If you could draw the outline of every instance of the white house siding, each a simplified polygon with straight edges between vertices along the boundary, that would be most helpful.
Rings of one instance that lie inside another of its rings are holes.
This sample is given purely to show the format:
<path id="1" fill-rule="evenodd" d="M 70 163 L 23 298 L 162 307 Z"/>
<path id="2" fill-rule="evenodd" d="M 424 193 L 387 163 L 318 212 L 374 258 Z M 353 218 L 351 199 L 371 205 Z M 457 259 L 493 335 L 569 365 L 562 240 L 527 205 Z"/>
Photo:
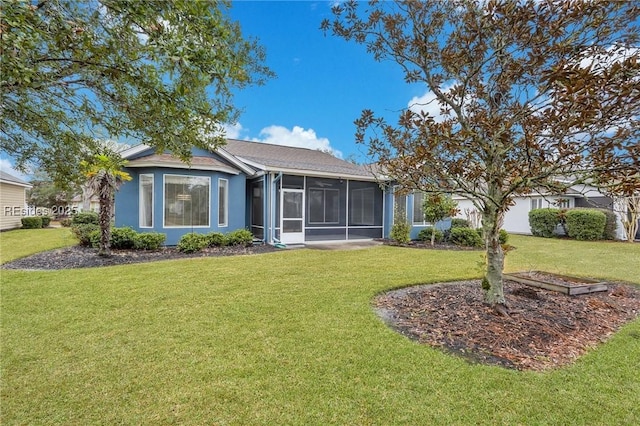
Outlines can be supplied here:
<path id="1" fill-rule="evenodd" d="M 26 195 L 26 187 L 19 185 L 15 185 L 1 181 L 0 186 L 0 230 L 12 229 L 21 227 L 21 214 L 25 207 Z"/>
<path id="2" fill-rule="evenodd" d="M 575 204 L 573 197 L 567 196 L 548 196 L 534 195 L 536 196 L 518 197 L 514 198 L 514 205 L 511 206 L 505 215 L 502 228 L 510 233 L 531 235 L 531 232 L 528 219 L 528 215 L 532 208 L 532 200 L 536 200 L 536 208 L 557 208 L 559 204 L 562 200 L 566 200 L 565 208 L 572 208 Z M 459 212 L 456 217 L 464 219 L 468 219 L 468 213 L 476 209 L 472 202 L 466 199 L 461 198 L 457 198 Z"/>

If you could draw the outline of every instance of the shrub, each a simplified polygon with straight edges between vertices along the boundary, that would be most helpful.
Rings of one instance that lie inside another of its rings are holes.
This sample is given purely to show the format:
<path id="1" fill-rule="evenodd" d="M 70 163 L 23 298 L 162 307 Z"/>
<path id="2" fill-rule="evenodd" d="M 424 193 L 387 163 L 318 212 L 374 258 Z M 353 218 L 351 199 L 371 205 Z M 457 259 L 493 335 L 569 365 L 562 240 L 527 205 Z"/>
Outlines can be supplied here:
<path id="1" fill-rule="evenodd" d="M 45 228 L 49 226 L 51 221 L 51 217 L 47 216 L 43 216 L 41 217 L 42 221 L 42 228 Z"/>
<path id="2" fill-rule="evenodd" d="M 509 235 L 506 230 L 500 228 L 499 233 L 499 242 L 501 245 L 505 245 L 508 241 Z M 477 228 L 476 230 L 478 234 L 483 241 L 484 243 L 483 229 L 481 228 Z"/>
<path id="3" fill-rule="evenodd" d="M 462 246 L 473 247 L 482 247 L 483 241 L 477 230 L 469 228 L 457 227 L 459 228 L 452 228 L 450 231 L 450 240 L 453 244 Z"/>
<path id="4" fill-rule="evenodd" d="M 499 234 L 499 242 L 502 246 L 503 245 L 507 244 L 509 237 L 509 235 L 506 230 L 502 229 L 500 229 Z"/>
<path id="5" fill-rule="evenodd" d="M 72 225 L 71 228 L 73 234 L 78 240 L 80 245 L 85 246 L 92 246 L 91 235 L 92 232 L 97 232 L 99 238 L 100 229 L 98 225 L 89 223 L 84 223 L 80 224 Z"/>
<path id="6" fill-rule="evenodd" d="M 166 235 L 162 233 L 154 232 L 145 232 L 141 233 L 137 233 L 134 239 L 134 248 L 137 250 L 157 250 L 161 248 L 164 243 L 166 239 Z"/>
<path id="7" fill-rule="evenodd" d="M 136 231 L 129 227 L 116 228 L 114 227 L 111 231 L 111 235 L 110 242 L 111 248 L 116 249 L 130 249 L 134 248 L 135 244 L 135 240 L 137 235 Z"/>
<path id="8" fill-rule="evenodd" d="M 397 221 L 392 227 L 390 233 L 390 238 L 396 242 L 400 244 L 406 244 L 410 242 L 410 232 L 411 228 L 409 224 L 405 221 Z"/>
<path id="9" fill-rule="evenodd" d="M 204 234 L 193 233 L 189 233 L 182 236 L 179 241 L 177 245 L 178 251 L 185 253 L 192 253 L 200 251 L 205 248 L 208 244 L 208 237 Z"/>
<path id="10" fill-rule="evenodd" d="M 435 237 L 434 242 L 438 243 L 444 241 L 444 234 L 441 230 L 431 227 L 426 227 L 421 230 L 418 234 L 418 240 L 430 242 L 433 234 L 435 231 Z"/>
<path id="11" fill-rule="evenodd" d="M 593 209 L 577 209 L 567 211 L 565 217 L 568 237 L 580 240 L 594 240 L 601 239 L 603 236 L 605 228 L 606 218 L 605 214 L 601 211 Z"/>
<path id="12" fill-rule="evenodd" d="M 238 245 L 249 246 L 253 244 L 253 234 L 249 230 L 245 229 L 239 229 L 231 232 L 226 235 L 227 245 Z"/>
<path id="13" fill-rule="evenodd" d="M 605 216 L 606 221 L 605 222 L 605 226 L 603 234 L 603 238 L 609 240 L 615 240 L 617 235 L 616 231 L 617 229 L 617 217 L 615 213 L 611 210 L 604 208 L 594 208 L 594 210 L 602 212 Z"/>
<path id="14" fill-rule="evenodd" d="M 59 221 L 59 222 L 62 227 L 70 227 L 72 223 L 72 219 L 70 218 L 64 218 Z"/>
<path id="15" fill-rule="evenodd" d="M 470 228 L 470 225 L 468 220 L 460 218 L 452 218 L 451 221 L 451 228 Z"/>
<path id="16" fill-rule="evenodd" d="M 224 246 L 228 245 L 228 240 L 226 236 L 219 232 L 212 232 L 208 234 L 207 233 L 208 243 L 208 247 L 215 247 Z"/>
<path id="17" fill-rule="evenodd" d="M 555 230 L 561 219 L 559 209 L 551 208 L 544 208 L 540 209 L 534 209 L 529 212 L 529 222 L 532 234 L 535 236 L 550 238 L 555 235 Z"/>
<path id="18" fill-rule="evenodd" d="M 42 228 L 42 217 L 40 216 L 26 216 L 28 217 L 24 217 L 21 219 L 22 227 L 25 229 L 35 229 Z"/>
<path id="19" fill-rule="evenodd" d="M 99 217 L 97 213 L 93 212 L 80 212 L 73 215 L 71 223 L 72 225 L 85 224 L 92 224 L 99 225 Z"/>

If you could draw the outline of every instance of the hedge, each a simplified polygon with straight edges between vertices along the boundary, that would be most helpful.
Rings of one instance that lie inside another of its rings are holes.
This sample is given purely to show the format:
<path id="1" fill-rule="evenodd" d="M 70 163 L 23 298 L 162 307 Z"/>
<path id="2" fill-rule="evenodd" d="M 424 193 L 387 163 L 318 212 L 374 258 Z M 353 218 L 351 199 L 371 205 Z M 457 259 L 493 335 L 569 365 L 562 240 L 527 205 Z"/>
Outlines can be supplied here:
<path id="1" fill-rule="evenodd" d="M 559 209 L 551 208 L 532 209 L 529 213 L 529 222 L 532 234 L 535 236 L 550 238 L 555 235 L 555 230 L 561 219 Z"/>
<path id="2" fill-rule="evenodd" d="M 601 211 L 594 209 L 576 209 L 574 210 L 570 210 L 565 213 L 565 220 L 568 237 L 580 240 L 595 240 L 602 239 L 604 234 L 606 221 L 606 215 Z"/>

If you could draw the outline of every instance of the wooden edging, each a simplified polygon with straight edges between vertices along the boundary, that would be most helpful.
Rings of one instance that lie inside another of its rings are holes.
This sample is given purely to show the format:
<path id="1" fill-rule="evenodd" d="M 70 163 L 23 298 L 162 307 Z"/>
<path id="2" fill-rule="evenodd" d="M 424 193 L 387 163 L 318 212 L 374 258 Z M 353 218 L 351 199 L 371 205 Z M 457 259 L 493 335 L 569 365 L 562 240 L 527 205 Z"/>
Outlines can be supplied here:
<path id="1" fill-rule="evenodd" d="M 605 282 L 601 282 L 590 279 L 567 276 L 540 271 L 531 271 L 529 272 L 520 272 L 508 274 L 504 274 L 504 278 L 511 280 L 527 285 L 559 292 L 568 295 L 575 295 L 584 294 L 602 291 L 607 291 L 608 288 Z M 524 277 L 520 274 L 529 274 L 532 273 L 538 273 L 553 276 L 563 279 L 572 281 L 577 283 L 584 282 L 585 284 L 568 285 L 559 283 L 553 283 L 544 281 L 540 281 L 529 277 Z"/>

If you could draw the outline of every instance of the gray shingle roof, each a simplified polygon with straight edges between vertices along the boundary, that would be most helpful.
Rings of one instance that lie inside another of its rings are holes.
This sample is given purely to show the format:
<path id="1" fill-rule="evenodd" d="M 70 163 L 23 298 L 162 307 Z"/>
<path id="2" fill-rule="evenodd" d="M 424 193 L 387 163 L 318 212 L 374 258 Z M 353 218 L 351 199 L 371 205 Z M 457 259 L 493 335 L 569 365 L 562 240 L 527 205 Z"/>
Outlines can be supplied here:
<path id="1" fill-rule="evenodd" d="M 324 152 L 305 148 L 284 146 L 259 142 L 252 142 L 229 139 L 222 149 L 242 160 L 248 161 L 255 166 L 263 166 L 266 171 L 288 171 L 315 172 L 319 175 L 328 174 L 350 176 L 359 176 L 374 179 L 371 171 L 366 168 L 337 158 Z"/>
<path id="2" fill-rule="evenodd" d="M 23 186 L 27 185 L 29 186 L 31 185 L 27 182 L 10 174 L 0 170 L 0 180 L 1 180 L 18 184 Z"/>

